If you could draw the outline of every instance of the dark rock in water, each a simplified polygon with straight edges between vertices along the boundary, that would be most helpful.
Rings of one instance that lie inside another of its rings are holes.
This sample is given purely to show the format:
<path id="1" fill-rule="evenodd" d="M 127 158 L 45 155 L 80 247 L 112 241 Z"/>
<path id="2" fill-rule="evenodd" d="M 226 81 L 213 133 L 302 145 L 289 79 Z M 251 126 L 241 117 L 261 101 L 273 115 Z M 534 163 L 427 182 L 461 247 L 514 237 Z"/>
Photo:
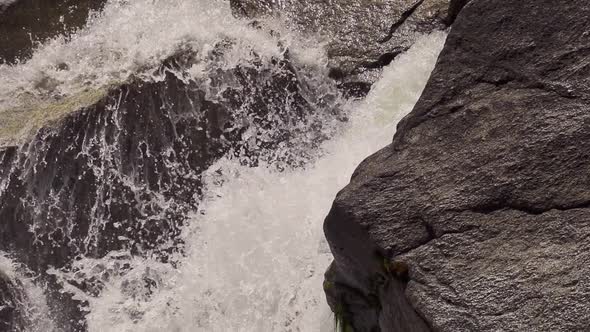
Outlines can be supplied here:
<path id="1" fill-rule="evenodd" d="M 349 308 L 348 318 L 358 332 L 379 328 L 383 331 L 586 331 L 590 325 L 590 277 L 587 263 L 590 259 L 590 152 L 590 92 L 588 59 L 590 55 L 590 3 L 580 0 L 561 2 L 558 7 L 551 0 L 473 0 L 458 16 L 427 87 L 415 108 L 400 124 L 392 144 L 366 159 L 358 168 L 348 186 L 339 193 L 325 222 L 325 232 L 336 260 L 326 280 L 339 285 L 339 292 L 327 292 L 332 309 Z"/>
<path id="2" fill-rule="evenodd" d="M 25 307 L 25 298 L 19 285 L 15 284 L 15 282 L 8 277 L 4 272 L 0 271 L 0 331 L 16 331 L 14 332 L 26 331 L 26 313 L 23 311 Z"/>
<path id="3" fill-rule="evenodd" d="M 389 64 L 395 56 L 411 46 L 420 34 L 446 28 L 449 5 L 449 0 L 416 0 L 342 1 L 302 1 L 298 0 L 288 1 L 256 0 L 230 0 L 235 16 L 254 18 L 267 15 L 279 15 L 296 30 L 315 35 L 321 35 L 328 43 L 328 54 L 330 58 L 330 67 L 342 73 L 339 79 L 344 82 L 355 82 L 372 83 L 378 78 L 379 68 Z"/>
<path id="4" fill-rule="evenodd" d="M 450 0 L 449 8 L 448 10 L 446 22 L 447 25 L 452 25 L 461 11 L 471 0 Z"/>
<path id="5" fill-rule="evenodd" d="M 17 0 L 4 6 L 0 5 L 0 63 L 5 62 L 12 63 L 18 59 L 25 59 L 31 56 L 31 52 L 37 42 L 42 42 L 50 38 L 81 27 L 86 23 L 90 11 L 100 11 L 107 0 Z"/>
<path id="6" fill-rule="evenodd" d="M 271 161 L 278 167 L 296 167 L 314 157 L 308 153 L 327 138 L 325 124 L 339 120 L 335 89 L 306 77 L 308 73 L 287 58 L 255 58 L 251 63 L 228 69 L 215 68 L 203 82 L 187 77 L 185 72 L 197 61 L 189 52 L 183 52 L 169 60 L 155 73 L 163 79 L 157 82 L 144 82 L 137 80 L 102 91 L 87 91 L 49 105 L 26 106 L 27 110 L 4 110 L 2 115 L 6 120 L 0 126 L 0 141 L 16 143 L 0 150 L 0 250 L 11 252 L 30 268 L 41 273 L 50 266 L 67 269 L 76 257 L 101 258 L 111 251 L 123 250 L 168 261 L 170 253 L 182 251 L 179 231 L 198 207 L 201 191 L 201 173 L 221 156 L 230 154 L 243 163 L 254 165 L 262 161 Z M 32 136 L 22 140 L 18 124 L 39 123 L 39 116 L 42 123 Z M 63 295 L 56 291 L 52 302 L 62 309 Z M 222 44 L 212 53 L 220 53 L 231 44 Z"/>

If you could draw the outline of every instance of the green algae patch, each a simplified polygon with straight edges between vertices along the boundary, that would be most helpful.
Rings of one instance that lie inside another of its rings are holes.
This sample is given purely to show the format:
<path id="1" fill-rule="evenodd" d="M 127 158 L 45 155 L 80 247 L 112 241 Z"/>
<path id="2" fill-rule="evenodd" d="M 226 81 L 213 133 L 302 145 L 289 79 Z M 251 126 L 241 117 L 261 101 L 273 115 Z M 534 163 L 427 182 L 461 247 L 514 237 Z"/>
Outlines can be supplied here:
<path id="1" fill-rule="evenodd" d="M 0 147 L 20 145 L 33 134 L 42 127 L 55 125 L 57 123 L 67 115 L 96 104 L 103 99 L 107 94 L 110 88 L 101 88 L 94 90 L 88 90 L 69 97 L 56 101 L 49 102 L 45 101 L 39 102 L 31 101 L 23 104 L 25 105 L 5 110 L 0 110 Z"/>

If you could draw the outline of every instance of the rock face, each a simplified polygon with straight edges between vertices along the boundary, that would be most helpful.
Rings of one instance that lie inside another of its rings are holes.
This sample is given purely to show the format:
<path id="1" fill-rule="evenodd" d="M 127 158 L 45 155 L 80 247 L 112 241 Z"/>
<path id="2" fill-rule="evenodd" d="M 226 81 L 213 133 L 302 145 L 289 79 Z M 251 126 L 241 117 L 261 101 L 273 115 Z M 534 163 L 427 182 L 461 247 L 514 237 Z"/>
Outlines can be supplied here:
<path id="1" fill-rule="evenodd" d="M 9 0 L 4 5 L 0 4 L 0 63 L 6 62 L 12 63 L 17 59 L 25 59 L 31 55 L 31 50 L 35 46 L 33 42 L 42 42 L 65 32 L 82 27 L 86 22 L 91 11 L 100 11 L 106 0 Z"/>
<path id="2" fill-rule="evenodd" d="M 411 46 L 419 34 L 446 28 L 448 24 L 449 0 L 379 0 L 375 1 L 345 0 L 330 1 L 322 0 L 299 1 L 245 0 L 231 0 L 233 10 L 236 16 L 257 17 L 278 14 L 294 29 L 306 33 L 323 36 L 328 43 L 328 53 L 330 58 L 333 77 L 353 87 L 366 91 L 378 75 L 378 68 L 388 64 L 399 54 Z"/>
<path id="3" fill-rule="evenodd" d="M 326 275 L 326 292 L 333 310 L 358 331 L 585 331 L 590 325 L 590 276 L 587 263 L 590 259 L 590 126 L 590 91 L 588 58 L 590 54 L 590 4 L 581 0 L 562 2 L 557 8 L 552 0 L 472 0 L 458 16 L 427 87 L 415 108 L 400 124 L 392 144 L 366 159 L 358 168 L 348 186 L 339 193 L 325 222 L 325 232 L 336 260 Z"/>

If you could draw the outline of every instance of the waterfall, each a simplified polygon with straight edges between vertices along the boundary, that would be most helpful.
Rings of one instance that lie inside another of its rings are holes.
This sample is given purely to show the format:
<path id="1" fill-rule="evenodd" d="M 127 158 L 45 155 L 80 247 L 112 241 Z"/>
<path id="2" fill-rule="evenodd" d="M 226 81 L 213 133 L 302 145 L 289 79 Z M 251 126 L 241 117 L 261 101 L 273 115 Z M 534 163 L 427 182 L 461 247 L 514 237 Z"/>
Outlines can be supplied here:
<path id="1" fill-rule="evenodd" d="M 112 282 L 99 298 L 91 299 L 90 328 L 95 331 L 280 331 L 333 331 L 331 315 L 322 291 L 323 274 L 332 257 L 323 239 L 322 223 L 338 190 L 346 185 L 354 169 L 364 158 L 387 144 L 391 139 L 398 121 L 412 109 L 429 77 L 445 39 L 444 33 L 435 33 L 420 39 L 411 49 L 385 69 L 382 77 L 365 101 L 349 104 L 351 117 L 348 125 L 323 146 L 324 155 L 306 168 L 280 172 L 266 164 L 251 168 L 227 158 L 220 160 L 206 171 L 206 197 L 183 235 L 189 247 L 177 270 L 153 261 L 139 259 L 133 262 L 136 273 Z M 157 285 L 157 292 L 146 298 L 135 298 L 128 293 L 129 284 L 140 282 L 147 274 Z M 140 320 L 132 314 L 136 312 L 143 312 Z"/>
<path id="2" fill-rule="evenodd" d="M 122 248 L 101 257 L 80 257 L 67 270 L 49 268 L 48 273 L 62 280 L 64 289 L 88 304 L 86 317 L 89 331 L 333 331 L 333 320 L 322 290 L 323 274 L 332 258 L 323 236 L 322 223 L 338 190 L 347 184 L 354 169 L 363 159 L 391 141 L 397 123 L 416 103 L 434 66 L 446 36 L 442 31 L 420 37 L 409 51 L 401 55 L 383 70 L 382 76 L 363 101 L 355 101 L 334 97 L 327 108 L 337 107 L 347 116 L 346 122 L 330 118 L 331 114 L 313 115 L 323 122 L 322 129 L 300 121 L 288 129 L 302 136 L 296 143 L 273 146 L 272 156 L 286 156 L 293 148 L 306 157 L 295 166 L 275 165 L 280 158 L 259 158 L 256 163 L 244 162 L 243 155 L 228 153 L 217 160 L 202 173 L 203 189 L 192 198 L 199 201 L 182 210 L 186 221 L 179 232 L 183 249 L 173 253 L 165 260 L 150 254 L 138 255 Z M 314 43 L 318 47 L 308 47 L 309 42 L 282 27 L 279 21 L 265 22 L 281 36 L 271 36 L 267 31 L 232 17 L 227 2 L 200 0 L 148 1 L 110 0 L 101 15 L 94 15 L 87 26 L 68 38 L 59 37 L 39 47 L 29 61 L 14 66 L 0 65 L 0 110 L 73 96 L 89 89 L 101 89 L 126 82 L 132 77 L 149 82 L 158 82 L 164 79 L 155 68 L 181 50 L 189 49 L 200 57 L 195 65 L 176 75 L 187 82 L 198 82 L 210 100 L 220 99 L 224 87 L 213 86 L 211 75 L 222 70 L 250 65 L 260 59 L 284 56 L 285 48 L 296 65 L 298 77 L 316 92 L 331 91 L 322 44 Z M 215 59 L 210 56 L 218 43 L 232 39 L 230 51 Z M 240 138 L 251 146 L 251 136 L 261 132 L 252 125 Z M 78 287 L 91 280 L 100 282 L 100 288 Z M 171 204 L 156 193 L 159 205 Z M 322 130 L 322 142 L 312 130 Z M 27 294 L 42 299 L 41 293 Z M 0 180 L 0 194 L 5 186 Z"/>

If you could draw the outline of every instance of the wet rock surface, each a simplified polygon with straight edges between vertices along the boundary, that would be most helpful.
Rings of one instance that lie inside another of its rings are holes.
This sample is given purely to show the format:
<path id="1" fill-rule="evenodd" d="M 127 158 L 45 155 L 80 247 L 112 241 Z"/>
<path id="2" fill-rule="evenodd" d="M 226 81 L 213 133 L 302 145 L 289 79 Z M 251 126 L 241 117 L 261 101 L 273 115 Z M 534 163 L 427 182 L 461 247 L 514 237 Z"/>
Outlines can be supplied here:
<path id="1" fill-rule="evenodd" d="M 446 28 L 449 23 L 449 0 L 389 0 L 369 1 L 349 0 L 327 1 L 323 0 L 301 1 L 285 1 L 279 2 L 268 0 L 231 0 L 234 15 L 253 18 L 272 15 L 277 15 L 281 17 L 296 30 L 313 35 L 320 35 L 326 41 L 333 77 L 350 86 L 359 93 L 366 92 L 378 77 L 380 68 L 390 63 L 396 56 L 409 48 L 415 41 L 419 34 Z"/>
<path id="2" fill-rule="evenodd" d="M 12 63 L 19 59 L 24 60 L 31 56 L 33 48 L 39 43 L 56 36 L 83 27 L 91 12 L 101 10 L 106 0 L 10 0 L 3 5 L 0 5 L 0 62 Z"/>
<path id="3" fill-rule="evenodd" d="M 336 260 L 325 278 L 329 286 L 338 286 L 339 291 L 326 291 L 332 308 L 346 308 L 349 323 L 360 331 L 499 331 L 585 331 L 590 324 L 590 283 L 587 263 L 589 259 L 590 153 L 588 59 L 590 51 L 589 23 L 590 5 L 584 1 L 570 1 L 555 8 L 553 1 L 472 0 L 457 17 L 429 83 L 415 108 L 400 124 L 392 144 L 366 159 L 358 168 L 348 186 L 339 193 L 325 222 L 325 232 Z"/>

